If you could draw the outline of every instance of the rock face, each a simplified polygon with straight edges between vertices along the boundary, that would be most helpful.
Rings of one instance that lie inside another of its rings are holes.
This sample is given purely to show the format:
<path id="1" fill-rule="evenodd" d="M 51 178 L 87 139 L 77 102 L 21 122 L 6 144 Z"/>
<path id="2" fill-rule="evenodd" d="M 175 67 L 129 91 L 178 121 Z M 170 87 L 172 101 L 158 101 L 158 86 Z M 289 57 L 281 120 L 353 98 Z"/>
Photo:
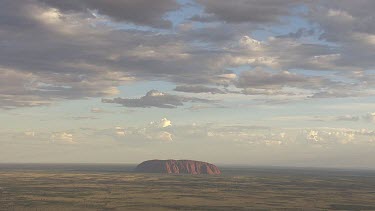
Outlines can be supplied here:
<path id="1" fill-rule="evenodd" d="M 222 173 L 215 165 L 205 162 L 189 160 L 148 160 L 150 161 L 145 161 L 138 165 L 135 170 L 136 172 L 149 173 L 158 173 L 179 174 L 203 174 L 218 175 Z"/>

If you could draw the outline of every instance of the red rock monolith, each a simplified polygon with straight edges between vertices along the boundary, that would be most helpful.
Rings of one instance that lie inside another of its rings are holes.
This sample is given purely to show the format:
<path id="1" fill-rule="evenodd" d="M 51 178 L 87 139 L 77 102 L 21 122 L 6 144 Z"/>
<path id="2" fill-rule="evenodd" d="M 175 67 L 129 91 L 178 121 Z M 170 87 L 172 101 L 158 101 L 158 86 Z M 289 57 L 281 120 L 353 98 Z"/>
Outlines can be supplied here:
<path id="1" fill-rule="evenodd" d="M 157 173 L 180 174 L 201 174 L 218 175 L 222 173 L 219 168 L 212 164 L 206 162 L 190 160 L 149 160 L 143 162 L 136 167 L 135 171 L 145 173 Z"/>

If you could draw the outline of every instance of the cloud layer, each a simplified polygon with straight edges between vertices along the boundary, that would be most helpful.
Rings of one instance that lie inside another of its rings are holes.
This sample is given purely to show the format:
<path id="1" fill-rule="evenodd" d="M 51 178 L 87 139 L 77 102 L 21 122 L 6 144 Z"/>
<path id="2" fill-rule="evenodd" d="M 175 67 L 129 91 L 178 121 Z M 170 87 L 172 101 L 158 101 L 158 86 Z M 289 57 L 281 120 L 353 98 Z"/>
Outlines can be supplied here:
<path id="1" fill-rule="evenodd" d="M 131 99 L 118 98 L 110 99 L 103 99 L 102 102 L 105 103 L 110 103 L 119 104 L 125 107 L 135 107 L 146 108 L 150 107 L 165 108 L 175 108 L 179 106 L 183 106 L 185 102 L 200 102 L 207 103 L 212 102 L 209 100 L 192 97 L 186 97 L 175 95 L 170 94 L 158 91 L 159 90 L 152 90 L 148 92 L 147 91 L 146 95 L 139 98 Z"/>
<path id="2" fill-rule="evenodd" d="M 175 91 L 189 93 L 206 93 L 219 94 L 228 93 L 221 88 L 230 86 L 243 89 L 235 93 L 262 95 L 299 94 L 277 90 L 284 87 L 303 89 L 307 92 L 304 99 L 368 96 L 374 94 L 374 76 L 370 71 L 374 68 L 374 31 L 371 8 L 375 7 L 372 1 L 361 1 L 355 4 L 350 1 L 336 1 L 313 3 L 309 1 L 287 1 L 282 3 L 278 1 L 242 0 L 234 4 L 223 1 L 200 0 L 183 5 L 173 0 L 141 1 L 106 1 L 102 0 L 86 1 L 31 0 L 26 2 L 17 0 L 3 0 L 4 7 L 0 8 L 0 39 L 0 69 L 2 73 L 0 77 L 0 107 L 7 108 L 30 106 L 47 105 L 59 100 L 106 96 L 119 94 L 117 87 L 133 80 L 163 80 L 178 84 Z M 134 107 L 153 107 L 144 102 L 117 99 L 122 104 Z M 197 10 L 191 14 L 184 14 L 184 7 L 202 7 L 204 11 Z M 287 27 L 296 19 L 307 22 L 299 28 Z M 271 33 L 269 29 L 275 26 L 285 27 L 286 33 Z M 171 105 L 157 103 L 156 107 L 175 107 L 182 104 L 175 99 Z M 269 35 L 257 40 L 251 35 L 260 31 Z M 180 13 L 185 15 L 183 20 L 174 18 L 173 13 Z M 247 71 L 240 73 L 232 70 L 250 66 Z M 307 74 L 303 70 L 315 71 L 315 74 Z"/>

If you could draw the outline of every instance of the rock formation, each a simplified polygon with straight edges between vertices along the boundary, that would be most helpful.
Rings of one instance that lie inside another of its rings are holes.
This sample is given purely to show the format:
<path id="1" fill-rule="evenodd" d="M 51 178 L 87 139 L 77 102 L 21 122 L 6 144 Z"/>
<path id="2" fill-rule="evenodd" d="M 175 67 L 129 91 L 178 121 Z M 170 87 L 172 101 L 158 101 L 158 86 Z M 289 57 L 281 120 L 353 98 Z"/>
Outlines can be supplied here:
<path id="1" fill-rule="evenodd" d="M 215 165 L 205 162 L 190 160 L 148 160 L 150 161 L 145 161 L 138 165 L 135 170 L 136 172 L 149 173 L 158 173 L 179 174 L 204 174 L 217 175 L 222 173 Z"/>

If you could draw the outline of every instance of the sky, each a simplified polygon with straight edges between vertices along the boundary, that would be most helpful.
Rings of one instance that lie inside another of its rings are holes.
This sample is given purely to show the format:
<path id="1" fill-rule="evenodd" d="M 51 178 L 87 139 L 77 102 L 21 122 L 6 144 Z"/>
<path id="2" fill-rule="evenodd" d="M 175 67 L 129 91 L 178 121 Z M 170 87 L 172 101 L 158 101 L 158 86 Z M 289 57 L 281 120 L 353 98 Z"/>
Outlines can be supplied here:
<path id="1" fill-rule="evenodd" d="M 375 169 L 375 14 L 375 0 L 332 0 L 328 1 L 292 0 L 87 0 L 0 0 L 0 141 L 0 162 L 45 163 L 137 163 L 151 159 L 192 159 L 227 165 L 357 168 Z"/>

